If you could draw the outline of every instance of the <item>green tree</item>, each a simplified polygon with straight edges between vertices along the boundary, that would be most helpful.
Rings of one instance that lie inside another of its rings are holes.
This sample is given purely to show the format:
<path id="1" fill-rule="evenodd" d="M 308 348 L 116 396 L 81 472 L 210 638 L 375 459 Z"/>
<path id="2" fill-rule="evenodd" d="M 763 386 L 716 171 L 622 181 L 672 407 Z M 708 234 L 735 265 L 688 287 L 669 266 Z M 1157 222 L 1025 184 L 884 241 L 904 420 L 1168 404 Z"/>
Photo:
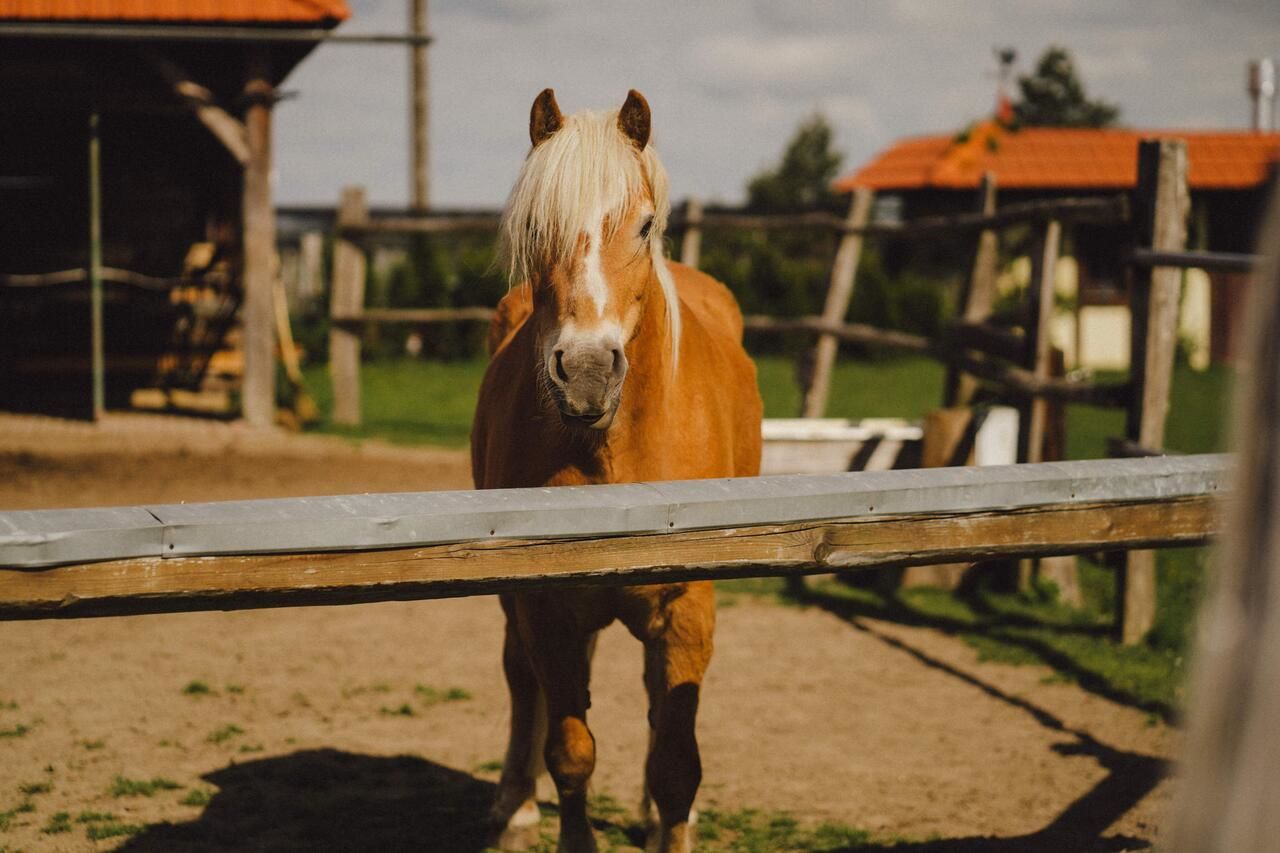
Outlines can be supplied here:
<path id="1" fill-rule="evenodd" d="M 1088 98 L 1069 52 L 1061 46 L 1053 45 L 1046 49 L 1037 62 L 1033 73 L 1019 78 L 1021 100 L 1014 105 L 1016 122 L 1025 126 L 1079 127 L 1098 128 L 1112 126 L 1119 117 L 1119 107 L 1109 102 Z"/>
<path id="2" fill-rule="evenodd" d="M 834 206 L 839 200 L 830 187 L 839 171 L 844 155 L 832 148 L 833 131 L 825 117 L 816 113 L 801 124 L 789 142 L 777 167 L 760 173 L 750 180 L 747 189 L 749 207 L 760 211 Z"/>

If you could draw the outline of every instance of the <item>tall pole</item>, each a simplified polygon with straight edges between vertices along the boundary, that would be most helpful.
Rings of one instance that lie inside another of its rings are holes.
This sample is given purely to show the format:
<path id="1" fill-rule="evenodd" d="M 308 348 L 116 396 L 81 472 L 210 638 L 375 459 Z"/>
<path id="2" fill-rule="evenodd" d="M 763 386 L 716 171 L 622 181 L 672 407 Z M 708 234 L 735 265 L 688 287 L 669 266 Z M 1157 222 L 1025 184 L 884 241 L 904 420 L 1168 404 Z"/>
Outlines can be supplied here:
<path id="1" fill-rule="evenodd" d="M 412 206 L 416 209 L 426 209 L 429 204 L 429 153 L 428 146 L 429 126 L 427 44 L 417 43 L 410 48 L 411 60 L 411 138 Z M 425 36 L 427 32 L 427 0 L 410 0 L 409 30 L 413 35 Z"/>
<path id="2" fill-rule="evenodd" d="M 275 231 L 271 187 L 271 125 L 274 91 L 269 78 L 266 55 L 258 54 L 250 59 L 244 95 L 248 101 L 245 116 L 249 156 L 243 170 L 242 220 L 243 280 L 244 301 L 242 311 L 244 365 L 242 384 L 242 416 L 253 427 L 270 427 L 274 421 L 275 387 L 273 282 L 275 274 Z"/>
<path id="3" fill-rule="evenodd" d="M 92 418 L 99 420 L 105 412 L 105 369 L 103 329 L 102 259 L 100 162 L 100 116 L 96 108 L 89 116 L 89 265 L 91 323 Z"/>

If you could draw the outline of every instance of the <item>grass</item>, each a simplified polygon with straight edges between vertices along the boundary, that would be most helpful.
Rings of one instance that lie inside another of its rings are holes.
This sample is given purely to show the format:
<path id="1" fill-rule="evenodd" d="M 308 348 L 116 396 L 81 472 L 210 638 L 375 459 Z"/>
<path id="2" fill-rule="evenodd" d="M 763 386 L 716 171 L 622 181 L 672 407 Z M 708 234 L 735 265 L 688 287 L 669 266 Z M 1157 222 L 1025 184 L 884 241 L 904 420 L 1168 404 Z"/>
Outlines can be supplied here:
<path id="1" fill-rule="evenodd" d="M 227 724 L 211 732 L 206 738 L 207 742 L 215 744 L 221 744 L 237 736 L 244 734 L 245 730 L 235 724 Z"/>
<path id="2" fill-rule="evenodd" d="M 117 775 L 114 779 L 107 792 L 114 798 L 131 797 L 153 797 L 158 791 L 175 790 L 184 787 L 173 780 L 162 777 L 155 777 L 149 780 L 136 780 Z"/>
<path id="3" fill-rule="evenodd" d="M 125 823 L 115 819 L 98 822 L 90 822 L 86 827 L 86 835 L 89 839 L 94 841 L 118 837 L 127 837 L 135 835 L 143 831 L 146 827 L 142 824 L 135 824 Z"/>
<path id="4" fill-rule="evenodd" d="M 396 716 L 413 717 L 417 715 L 414 709 L 409 703 L 404 703 L 395 707 L 384 706 L 380 708 L 380 713 L 385 716 Z"/>
<path id="5" fill-rule="evenodd" d="M 216 693 L 206 682 L 199 680 L 192 680 L 182 688 L 182 693 L 188 696 L 199 697 L 203 696 L 216 695 Z"/>
<path id="6" fill-rule="evenodd" d="M 31 796 L 48 793 L 52 791 L 53 785 L 49 782 L 33 782 L 29 783 L 22 783 L 17 786 L 18 791 L 24 795 Z"/>
<path id="7" fill-rule="evenodd" d="M 12 809 L 0 811 L 0 832 L 8 831 L 13 825 L 13 821 L 18 815 L 30 813 L 35 811 L 35 804 L 29 799 L 25 799 Z"/>
<path id="8" fill-rule="evenodd" d="M 427 685 L 417 684 L 414 689 L 415 694 L 422 703 L 428 707 L 442 703 L 471 700 L 472 696 L 467 690 L 457 687 L 451 687 L 445 690 L 441 690 Z"/>
<path id="9" fill-rule="evenodd" d="M 60 834 L 72 831 L 72 824 L 70 814 L 65 811 L 60 811 L 52 815 L 41 830 L 42 834 Z"/>
<path id="10" fill-rule="evenodd" d="M 0 729 L 0 738 L 14 738 L 23 737 L 31 731 L 31 726 L 24 724 L 17 724 L 8 728 Z"/>
<path id="11" fill-rule="evenodd" d="M 179 804 L 188 806 L 199 807 L 207 806 L 211 801 L 214 794 L 213 790 L 202 788 L 192 788 L 179 802 Z"/>

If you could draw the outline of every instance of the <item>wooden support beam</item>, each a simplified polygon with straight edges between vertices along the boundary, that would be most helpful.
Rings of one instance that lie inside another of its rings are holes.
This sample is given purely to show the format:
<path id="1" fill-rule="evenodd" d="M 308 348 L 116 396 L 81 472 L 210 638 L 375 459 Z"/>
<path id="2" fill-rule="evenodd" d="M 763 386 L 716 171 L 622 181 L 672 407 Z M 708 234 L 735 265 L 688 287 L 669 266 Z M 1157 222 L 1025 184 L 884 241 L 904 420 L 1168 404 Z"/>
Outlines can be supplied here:
<path id="1" fill-rule="evenodd" d="M 172 61 L 153 51 L 146 51 L 145 55 L 150 63 L 160 74 L 173 91 L 237 161 L 243 166 L 248 166 L 252 155 L 250 147 L 249 134 L 245 124 L 235 118 L 218 105 L 210 90 L 197 82 L 184 70 Z"/>
<path id="2" fill-rule="evenodd" d="M 396 309 L 364 308 L 358 314 L 349 316 L 345 315 L 331 317 L 333 323 L 350 326 L 367 322 L 417 324 L 422 325 L 438 323 L 465 321 L 487 322 L 492 319 L 496 309 L 480 306 L 454 308 Z"/>
<path id="3" fill-rule="evenodd" d="M 1038 380 L 1048 379 L 1052 373 L 1051 355 L 1052 351 L 1051 328 L 1055 291 L 1055 276 L 1061 241 L 1061 225 L 1054 219 L 1045 224 L 1033 252 L 1032 273 L 1028 296 L 1029 317 L 1026 348 L 1029 368 Z M 1023 436 L 1021 462 L 1042 462 L 1049 412 L 1049 401 L 1039 396 L 1029 401 L 1025 427 L 1020 430 Z"/>
<path id="4" fill-rule="evenodd" d="M 263 428 L 274 424 L 275 393 L 275 326 L 273 304 L 273 285 L 275 277 L 275 221 L 271 187 L 272 156 L 271 123 L 274 94 L 266 64 L 270 60 L 259 54 L 251 63 L 245 90 L 249 156 L 243 172 L 242 215 L 243 286 L 244 296 L 242 311 L 244 366 L 241 394 L 243 417 L 250 426 Z"/>
<path id="5" fill-rule="evenodd" d="M 342 192 L 338 210 L 337 233 L 334 244 L 330 313 L 335 321 L 330 328 L 330 374 L 334 397 L 332 417 L 335 424 L 358 426 L 362 421 L 360 377 L 360 329 L 347 326 L 342 321 L 346 318 L 360 316 L 364 310 L 366 260 L 362 247 L 351 240 L 343 229 L 348 225 L 358 225 L 366 221 L 368 216 L 365 194 L 362 187 L 346 187 Z"/>
<path id="6" fill-rule="evenodd" d="M 998 254 L 998 236 L 995 230 L 988 228 L 979 233 L 971 272 L 964 296 L 960 320 L 966 324 L 981 324 L 990 317 L 994 303 Z M 944 393 L 944 407 L 968 406 L 978 386 L 977 379 L 953 366 L 948 371 Z M 988 172 L 983 175 L 978 194 L 978 211 L 985 216 L 995 214 L 997 201 L 997 182 L 994 173 Z"/>
<path id="7" fill-rule="evenodd" d="M 427 0 L 410 0 L 409 17 L 409 32 L 422 40 L 410 47 L 410 114 L 411 136 L 412 206 L 418 210 L 425 210 L 429 205 L 430 194 L 429 189 L 429 105 L 427 40 Z"/>
<path id="8" fill-rule="evenodd" d="M 1181 269 L 1166 267 L 1134 269 L 1131 277 L 1130 300 L 1132 314 L 1131 365 L 1134 389 L 1128 411 L 1125 437 L 1139 446 L 1158 451 L 1163 445 L 1177 338 Z M 1180 140 L 1143 140 L 1139 146 L 1138 183 L 1133 202 L 1137 245 L 1159 252 L 1182 252 L 1186 246 L 1186 221 L 1190 204 L 1187 180 L 1188 163 L 1185 143 Z M 1150 550 L 1128 553 L 1125 567 L 1118 574 L 1119 634 L 1123 643 L 1137 643 L 1151 630 L 1156 614 L 1156 554 Z"/>
<path id="9" fill-rule="evenodd" d="M 852 296 L 863 244 L 863 235 L 851 232 L 842 236 L 836 253 L 822 318 L 826 322 L 834 324 L 844 322 Z M 805 389 L 801 415 L 810 418 L 822 417 L 825 412 L 830 390 L 831 375 L 838 347 L 837 337 L 824 333 L 819 339 L 814 354 L 814 365 L 809 387 Z M 850 228 L 863 228 L 869 221 L 874 195 L 869 188 L 859 188 L 854 192 L 846 222 Z"/>
<path id="10" fill-rule="evenodd" d="M 1218 494 L 1229 462 L 1221 455 L 961 469 L 946 469 L 479 492 L 376 495 L 97 509 L 0 513 L 0 618 L 46 618 L 445 597 L 560 585 L 619 585 L 974 561 L 984 559 L 1202 543 L 1218 530 Z"/>
<path id="11" fill-rule="evenodd" d="M 691 196 L 686 203 L 685 216 L 685 228 L 682 240 L 680 263 L 693 268 L 699 267 L 702 235 L 701 225 L 703 217 L 703 210 L 701 200 Z"/>

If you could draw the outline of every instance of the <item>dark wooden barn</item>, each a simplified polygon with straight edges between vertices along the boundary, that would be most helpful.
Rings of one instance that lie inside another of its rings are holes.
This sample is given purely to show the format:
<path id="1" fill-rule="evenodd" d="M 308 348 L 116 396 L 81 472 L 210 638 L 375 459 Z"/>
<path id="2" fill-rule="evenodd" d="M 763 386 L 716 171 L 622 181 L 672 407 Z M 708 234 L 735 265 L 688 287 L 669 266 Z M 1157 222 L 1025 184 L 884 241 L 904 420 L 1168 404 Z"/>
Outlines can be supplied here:
<path id="1" fill-rule="evenodd" d="M 253 424 L 271 423 L 274 389 L 271 293 L 275 266 L 271 174 L 271 112 L 279 83 L 349 13 L 340 0 L 0 0 L 0 230 L 0 408 L 95 415 L 104 406 L 123 406 L 138 387 L 193 388 L 201 382 L 211 353 L 231 337 L 243 353 L 243 414 Z M 99 329 L 105 382 L 94 383 L 95 324 Z"/>

